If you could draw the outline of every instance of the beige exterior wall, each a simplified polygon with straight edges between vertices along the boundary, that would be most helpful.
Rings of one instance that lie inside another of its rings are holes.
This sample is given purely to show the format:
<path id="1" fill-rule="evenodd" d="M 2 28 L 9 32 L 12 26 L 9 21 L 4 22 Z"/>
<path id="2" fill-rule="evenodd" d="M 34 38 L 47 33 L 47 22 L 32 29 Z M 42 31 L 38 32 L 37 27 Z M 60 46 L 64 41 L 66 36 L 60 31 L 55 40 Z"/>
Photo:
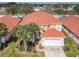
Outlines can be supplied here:
<path id="1" fill-rule="evenodd" d="M 55 28 L 55 25 L 43 25 L 39 26 L 40 28 L 40 32 L 42 32 L 50 28 Z"/>
<path id="2" fill-rule="evenodd" d="M 42 25 L 38 27 L 45 29 L 43 30 L 47 30 L 49 28 L 55 28 L 55 25 Z"/>
<path id="3" fill-rule="evenodd" d="M 53 24 L 51 25 L 43 25 L 39 26 L 40 28 L 40 30 L 41 32 L 50 28 L 50 29 L 53 28 L 58 29 L 56 30 L 61 31 L 62 27 L 63 26 L 59 24 L 55 25 L 57 24 Z"/>
<path id="4" fill-rule="evenodd" d="M 40 28 L 41 33 L 42 32 L 50 28 L 50 29 L 54 28 L 58 30 L 59 31 L 61 31 L 62 27 L 62 25 L 60 24 L 52 24 L 50 25 L 43 25 L 39 26 Z"/>

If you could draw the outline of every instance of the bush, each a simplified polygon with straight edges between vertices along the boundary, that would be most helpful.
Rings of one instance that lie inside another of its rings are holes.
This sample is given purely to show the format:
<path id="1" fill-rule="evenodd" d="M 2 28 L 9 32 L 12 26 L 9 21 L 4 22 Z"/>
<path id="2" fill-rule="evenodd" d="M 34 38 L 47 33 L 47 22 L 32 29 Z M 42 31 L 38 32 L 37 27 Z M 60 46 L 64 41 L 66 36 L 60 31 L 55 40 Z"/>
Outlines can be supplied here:
<path id="1" fill-rule="evenodd" d="M 27 50 L 29 52 L 31 52 L 33 48 L 32 47 L 28 47 Z"/>
<path id="2" fill-rule="evenodd" d="M 65 52 L 68 57 L 76 57 L 77 53 L 77 52 L 73 50 L 70 50 Z"/>
<path id="3" fill-rule="evenodd" d="M 65 45 L 64 49 L 66 56 L 71 57 L 76 57 L 78 55 L 78 51 L 77 47 L 71 39 L 72 38 L 67 38 L 65 41 Z"/>
<path id="4" fill-rule="evenodd" d="M 68 44 L 66 45 L 65 46 L 65 52 L 67 56 L 72 57 L 76 57 L 74 56 L 78 55 L 78 51 L 77 53 L 78 50 L 76 46 L 72 44 L 73 45 Z"/>
<path id="5" fill-rule="evenodd" d="M 64 49 L 65 51 L 69 51 L 70 49 L 70 45 L 65 45 Z"/>

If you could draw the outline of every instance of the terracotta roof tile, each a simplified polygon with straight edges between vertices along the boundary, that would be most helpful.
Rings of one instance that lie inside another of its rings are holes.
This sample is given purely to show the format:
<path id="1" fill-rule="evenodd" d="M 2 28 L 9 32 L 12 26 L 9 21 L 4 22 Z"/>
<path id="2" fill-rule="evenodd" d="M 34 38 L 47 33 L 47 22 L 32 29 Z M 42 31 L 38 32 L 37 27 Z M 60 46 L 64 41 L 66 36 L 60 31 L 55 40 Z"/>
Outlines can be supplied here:
<path id="1" fill-rule="evenodd" d="M 44 32 L 40 34 L 42 35 L 40 36 L 45 37 L 65 37 L 64 33 L 61 31 L 59 31 L 55 29 L 49 29 Z"/>
<path id="2" fill-rule="evenodd" d="M 38 25 L 51 24 L 57 23 L 57 19 L 52 15 L 47 13 L 48 12 L 41 11 L 38 11 L 34 12 L 32 14 L 28 15 L 24 18 L 20 24 L 21 25 L 26 25 L 30 23 L 34 23 L 33 22 L 37 24 Z"/>
<path id="3" fill-rule="evenodd" d="M 7 27 L 8 28 L 8 32 L 12 31 L 15 26 L 19 23 L 20 19 L 9 16 L 4 16 L 0 18 L 0 23 L 4 23 Z"/>
<path id="4" fill-rule="evenodd" d="M 79 17 L 77 16 L 69 16 L 65 18 L 60 21 L 62 24 L 63 22 L 63 25 L 69 29 L 71 31 L 78 36 L 79 36 Z"/>

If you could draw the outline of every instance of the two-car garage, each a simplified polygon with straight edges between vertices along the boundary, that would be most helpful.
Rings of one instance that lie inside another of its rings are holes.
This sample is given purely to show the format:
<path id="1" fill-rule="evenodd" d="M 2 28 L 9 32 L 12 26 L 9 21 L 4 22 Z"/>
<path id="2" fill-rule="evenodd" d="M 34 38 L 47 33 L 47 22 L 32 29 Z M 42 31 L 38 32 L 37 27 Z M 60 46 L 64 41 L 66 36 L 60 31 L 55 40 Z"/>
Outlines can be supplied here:
<path id="1" fill-rule="evenodd" d="M 40 43 L 44 46 L 64 46 L 64 40 L 65 36 L 62 31 L 59 31 L 55 29 L 50 29 L 46 30 L 45 32 L 43 32 L 41 36 L 42 36 L 41 42 L 43 43 Z"/>
<path id="2" fill-rule="evenodd" d="M 62 38 L 55 38 L 51 37 L 53 38 L 44 38 L 42 39 L 44 47 L 45 46 L 64 46 L 64 39 Z"/>

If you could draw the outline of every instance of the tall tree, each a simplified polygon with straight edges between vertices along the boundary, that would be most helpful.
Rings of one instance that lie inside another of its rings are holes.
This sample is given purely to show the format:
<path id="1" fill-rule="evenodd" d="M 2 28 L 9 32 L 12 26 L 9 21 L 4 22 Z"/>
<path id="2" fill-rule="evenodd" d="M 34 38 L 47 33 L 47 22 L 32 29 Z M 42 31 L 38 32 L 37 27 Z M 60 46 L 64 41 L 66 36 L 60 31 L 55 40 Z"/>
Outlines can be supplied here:
<path id="1" fill-rule="evenodd" d="M 38 38 L 36 38 L 38 34 L 39 36 L 39 29 L 38 25 L 37 25 L 34 23 L 29 23 L 31 24 L 27 25 L 27 30 L 28 30 L 32 32 L 33 32 L 33 43 L 36 43 L 36 39 Z"/>
<path id="2" fill-rule="evenodd" d="M 79 4 L 77 5 L 73 8 L 79 16 Z"/>
<path id="3" fill-rule="evenodd" d="M 16 27 L 13 32 L 13 36 L 16 37 L 17 37 L 18 41 L 17 39 L 17 43 L 15 44 L 20 46 L 20 42 L 23 41 L 25 51 L 27 51 L 27 42 L 31 40 L 32 34 L 31 32 L 26 30 L 26 26 L 22 26 L 20 25 Z"/>
<path id="4" fill-rule="evenodd" d="M 18 10 L 16 5 L 12 5 L 8 6 L 8 8 L 6 10 L 7 14 L 13 14 L 11 15 L 17 14 Z"/>

